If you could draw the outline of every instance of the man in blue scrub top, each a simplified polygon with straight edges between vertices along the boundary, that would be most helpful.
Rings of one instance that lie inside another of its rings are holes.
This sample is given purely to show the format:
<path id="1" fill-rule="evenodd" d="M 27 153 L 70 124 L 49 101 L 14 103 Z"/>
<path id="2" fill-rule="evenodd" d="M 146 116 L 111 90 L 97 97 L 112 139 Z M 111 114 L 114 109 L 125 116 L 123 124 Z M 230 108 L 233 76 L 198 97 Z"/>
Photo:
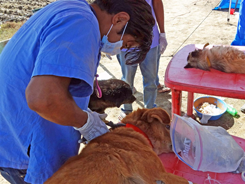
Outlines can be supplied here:
<path id="1" fill-rule="evenodd" d="M 93 82 L 100 59 L 100 51 L 105 52 L 108 56 L 118 54 L 121 48 L 135 48 L 128 50 L 127 59 L 128 64 L 140 63 L 145 57 L 150 48 L 152 40 L 152 29 L 155 23 L 151 13 L 151 9 L 145 0 L 96 0 L 90 5 L 84 0 L 60 0 L 50 4 L 36 13 L 23 25 L 7 44 L 0 55 L 0 141 L 0 172 L 9 182 L 18 184 L 27 183 L 39 184 L 45 182 L 69 158 L 77 154 L 79 147 L 78 141 L 82 134 L 88 141 L 109 131 L 98 114 L 87 110 L 89 98 L 93 90 Z"/>

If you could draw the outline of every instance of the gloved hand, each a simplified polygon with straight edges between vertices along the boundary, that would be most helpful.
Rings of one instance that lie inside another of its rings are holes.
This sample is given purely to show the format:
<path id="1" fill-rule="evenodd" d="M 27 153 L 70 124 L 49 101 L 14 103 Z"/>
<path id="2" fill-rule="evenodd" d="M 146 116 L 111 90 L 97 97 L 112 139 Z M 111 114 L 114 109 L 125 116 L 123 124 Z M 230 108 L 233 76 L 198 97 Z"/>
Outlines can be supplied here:
<path id="1" fill-rule="evenodd" d="M 163 54 L 168 44 L 166 38 L 166 34 L 164 33 L 160 33 L 159 42 L 160 49 L 160 53 Z"/>
<path id="2" fill-rule="evenodd" d="M 87 110 L 89 111 L 83 111 L 86 112 L 88 114 L 88 118 L 86 123 L 80 128 L 78 128 L 74 127 L 74 129 L 79 131 L 87 141 L 90 141 L 95 138 L 108 132 L 109 131 L 106 125 L 101 119 L 105 119 L 107 115 L 108 114 L 100 114 L 96 112 L 94 112 L 89 109 Z"/>

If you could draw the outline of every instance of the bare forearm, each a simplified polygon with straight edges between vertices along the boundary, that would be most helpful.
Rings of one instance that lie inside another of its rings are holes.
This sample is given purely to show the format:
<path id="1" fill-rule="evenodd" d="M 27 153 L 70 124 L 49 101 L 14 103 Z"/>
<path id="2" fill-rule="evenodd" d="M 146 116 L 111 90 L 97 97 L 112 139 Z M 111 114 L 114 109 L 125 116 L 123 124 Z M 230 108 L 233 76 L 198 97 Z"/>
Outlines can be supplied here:
<path id="1" fill-rule="evenodd" d="M 160 33 L 165 33 L 164 20 L 164 7 L 162 1 L 163 0 L 153 0 L 153 7 L 156 17 L 157 23 L 159 27 L 160 31 Z"/>

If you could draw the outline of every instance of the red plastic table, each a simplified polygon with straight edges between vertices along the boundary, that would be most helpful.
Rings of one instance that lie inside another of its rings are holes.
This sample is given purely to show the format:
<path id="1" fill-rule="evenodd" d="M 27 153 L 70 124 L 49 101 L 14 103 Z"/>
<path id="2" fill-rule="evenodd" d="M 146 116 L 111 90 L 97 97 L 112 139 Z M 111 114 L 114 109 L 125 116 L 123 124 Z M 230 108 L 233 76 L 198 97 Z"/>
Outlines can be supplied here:
<path id="1" fill-rule="evenodd" d="M 199 45 L 191 44 L 184 47 L 176 53 L 169 63 L 166 70 L 165 75 L 165 85 L 171 89 L 172 93 L 172 117 L 174 113 L 175 114 L 180 115 L 181 111 L 181 107 L 182 91 L 187 91 L 188 93 L 187 115 L 192 117 L 193 109 L 193 103 L 194 93 L 198 93 L 211 95 L 241 99 L 245 99 L 245 74 L 226 73 L 213 69 L 209 71 L 204 71 L 199 69 L 191 68 L 183 68 L 187 63 L 188 54 L 196 49 L 202 49 L 204 45 Z M 245 51 L 245 46 L 236 46 L 239 50 Z M 211 45 L 207 47 L 212 47 Z"/>

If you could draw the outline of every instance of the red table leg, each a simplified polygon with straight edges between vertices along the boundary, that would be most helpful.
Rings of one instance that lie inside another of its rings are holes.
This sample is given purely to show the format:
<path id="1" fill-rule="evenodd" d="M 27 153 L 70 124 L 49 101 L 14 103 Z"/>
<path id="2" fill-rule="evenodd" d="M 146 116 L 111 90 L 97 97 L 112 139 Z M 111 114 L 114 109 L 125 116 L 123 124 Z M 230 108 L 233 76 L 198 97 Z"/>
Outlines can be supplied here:
<path id="1" fill-rule="evenodd" d="M 194 97 L 194 93 L 190 92 L 188 92 L 188 96 L 187 111 L 187 116 L 192 117 L 193 113 L 193 105 Z"/>
<path id="2" fill-rule="evenodd" d="M 180 115 L 181 113 L 181 109 L 182 95 L 182 91 L 176 90 L 173 89 L 172 92 L 172 119 L 174 114 Z"/>

